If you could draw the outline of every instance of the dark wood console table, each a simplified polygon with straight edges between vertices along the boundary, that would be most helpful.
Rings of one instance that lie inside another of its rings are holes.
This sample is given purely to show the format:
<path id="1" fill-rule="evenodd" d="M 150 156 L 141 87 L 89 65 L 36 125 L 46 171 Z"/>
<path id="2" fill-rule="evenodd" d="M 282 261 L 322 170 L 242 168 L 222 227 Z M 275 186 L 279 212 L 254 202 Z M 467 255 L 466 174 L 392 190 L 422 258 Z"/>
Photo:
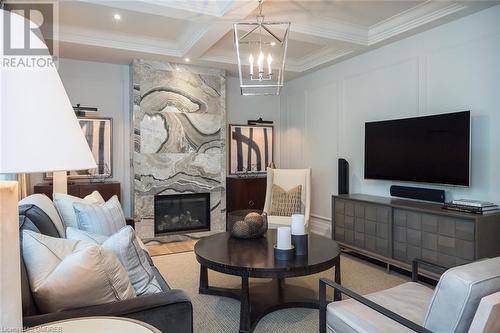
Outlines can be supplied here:
<path id="1" fill-rule="evenodd" d="M 226 179 L 226 188 L 227 212 L 231 212 L 237 210 L 246 210 L 248 209 L 263 210 L 265 201 L 267 180 L 266 175 L 261 176 L 244 177 L 232 176 L 228 176 Z"/>
<path id="2" fill-rule="evenodd" d="M 332 195 L 332 239 L 336 240 L 346 249 L 386 262 L 388 266 L 392 265 L 410 270 L 412 259 L 419 258 L 446 267 L 456 266 L 483 258 L 500 256 L 500 214 L 482 215 L 445 210 L 438 204 L 358 194 Z M 423 270 L 424 274 L 433 278 L 439 277 L 432 272 Z"/>
<path id="3" fill-rule="evenodd" d="M 68 194 L 71 195 L 82 198 L 90 194 L 96 190 L 101 194 L 106 201 L 110 199 L 112 196 L 117 195 L 119 200 L 121 201 L 121 188 L 119 182 L 105 182 L 101 183 L 81 182 L 68 183 Z M 34 193 L 39 193 L 47 195 L 52 200 L 53 189 L 53 185 L 49 182 L 34 185 Z"/>

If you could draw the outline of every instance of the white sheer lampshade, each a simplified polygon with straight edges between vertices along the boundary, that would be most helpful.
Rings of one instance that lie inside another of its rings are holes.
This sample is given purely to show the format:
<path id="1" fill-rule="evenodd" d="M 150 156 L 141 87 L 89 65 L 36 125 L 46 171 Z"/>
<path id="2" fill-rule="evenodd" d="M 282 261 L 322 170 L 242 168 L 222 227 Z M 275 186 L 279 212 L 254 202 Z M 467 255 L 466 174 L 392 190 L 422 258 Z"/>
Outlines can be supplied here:
<path id="1" fill-rule="evenodd" d="M 6 68 L 2 67 L 0 71 L 0 173 L 25 173 L 90 169 L 97 166 L 73 110 L 56 68 Z M 17 201 L 18 183 L 0 181 L 0 327 L 14 331 L 21 331 L 22 321 L 20 255 L 18 210 Z M 25 27 L 25 18 L 11 13 L 11 27 Z M 0 38 L 4 37 L 4 12 L 0 9 Z M 10 31 L 12 39 L 23 39 L 24 31 Z M 4 56 L 4 40 L 0 40 L 0 56 Z M 37 40 L 38 45 L 46 45 L 42 40 Z"/>
<path id="2" fill-rule="evenodd" d="M 1 90 L 0 127 L 0 173 L 25 173 L 90 169 L 97 167 L 87 142 L 84 136 L 56 68 L 51 69 L 18 69 L 10 70 L 2 69 L 0 81 Z"/>

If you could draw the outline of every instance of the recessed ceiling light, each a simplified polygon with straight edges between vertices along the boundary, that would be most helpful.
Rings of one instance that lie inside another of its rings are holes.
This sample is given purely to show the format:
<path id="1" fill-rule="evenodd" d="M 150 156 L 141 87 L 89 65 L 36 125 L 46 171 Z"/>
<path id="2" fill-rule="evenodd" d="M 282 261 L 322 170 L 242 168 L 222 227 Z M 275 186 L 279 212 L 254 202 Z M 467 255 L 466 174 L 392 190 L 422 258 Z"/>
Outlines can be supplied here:
<path id="1" fill-rule="evenodd" d="M 185 62 L 190 62 L 190 58 L 185 58 L 185 60 L 184 58 Z"/>
<path id="2" fill-rule="evenodd" d="M 121 19 L 121 15 L 117 13 L 113 15 L 114 20 L 116 21 L 120 21 Z"/>
<path id="3" fill-rule="evenodd" d="M 180 68 L 178 67 L 176 67 L 176 71 L 180 71 Z"/>
<path id="4" fill-rule="evenodd" d="M 276 45 L 276 41 L 275 43 L 274 41 L 270 43 L 271 46 L 275 46 Z"/>

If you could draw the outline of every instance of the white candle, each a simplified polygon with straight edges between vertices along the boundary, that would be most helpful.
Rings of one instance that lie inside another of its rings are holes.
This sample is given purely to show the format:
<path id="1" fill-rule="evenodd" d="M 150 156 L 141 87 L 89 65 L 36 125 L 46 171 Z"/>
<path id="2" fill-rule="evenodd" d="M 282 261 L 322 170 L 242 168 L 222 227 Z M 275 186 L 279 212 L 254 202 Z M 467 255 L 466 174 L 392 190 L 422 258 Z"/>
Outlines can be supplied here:
<path id="1" fill-rule="evenodd" d="M 292 218 L 291 227 L 291 233 L 294 235 L 304 235 L 305 233 L 305 219 L 304 215 L 300 214 L 293 214 L 291 218 Z"/>
<path id="2" fill-rule="evenodd" d="M 267 58 L 268 72 L 269 76 L 270 75 L 272 74 L 272 69 L 271 65 L 272 61 L 272 57 L 270 53 Z"/>
<path id="3" fill-rule="evenodd" d="M 252 75 L 253 75 L 253 69 L 254 63 L 254 59 L 252 54 L 250 54 L 249 59 L 250 66 L 250 70 L 249 74 Z"/>
<path id="4" fill-rule="evenodd" d="M 278 227 L 277 232 L 277 248 L 283 250 L 292 248 L 291 241 L 291 231 L 290 227 Z"/>
<path id="5" fill-rule="evenodd" d="M 264 55 L 262 51 L 260 51 L 260 53 L 258 57 L 258 69 L 259 73 L 263 73 L 263 67 Z"/>

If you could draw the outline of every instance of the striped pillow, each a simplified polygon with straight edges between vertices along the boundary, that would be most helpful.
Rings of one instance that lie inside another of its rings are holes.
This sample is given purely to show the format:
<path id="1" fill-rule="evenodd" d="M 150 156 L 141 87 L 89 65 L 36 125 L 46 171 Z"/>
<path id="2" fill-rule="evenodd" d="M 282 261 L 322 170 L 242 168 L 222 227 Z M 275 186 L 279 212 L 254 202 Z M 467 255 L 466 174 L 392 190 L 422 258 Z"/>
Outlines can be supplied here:
<path id="1" fill-rule="evenodd" d="M 157 293 L 162 291 L 162 290 L 147 260 L 146 255 L 138 243 L 135 232 L 131 226 L 126 226 L 110 237 L 93 234 L 92 233 L 69 227 L 66 232 L 68 239 L 81 241 L 100 245 L 104 248 L 113 251 L 127 271 L 131 283 L 135 290 L 137 295 L 144 295 Z"/>
<path id="2" fill-rule="evenodd" d="M 302 185 L 299 185 L 287 191 L 277 185 L 273 184 L 272 188 L 271 201 L 271 207 L 269 215 L 274 216 L 290 216 L 293 214 L 301 213 L 302 204 L 301 199 L 302 189 Z"/>
<path id="3" fill-rule="evenodd" d="M 96 204 L 80 202 L 74 202 L 73 207 L 76 215 L 77 225 L 78 229 L 91 233 L 106 236 L 110 236 L 117 232 L 126 225 L 125 217 L 120 203 L 116 195 L 103 204 Z"/>

